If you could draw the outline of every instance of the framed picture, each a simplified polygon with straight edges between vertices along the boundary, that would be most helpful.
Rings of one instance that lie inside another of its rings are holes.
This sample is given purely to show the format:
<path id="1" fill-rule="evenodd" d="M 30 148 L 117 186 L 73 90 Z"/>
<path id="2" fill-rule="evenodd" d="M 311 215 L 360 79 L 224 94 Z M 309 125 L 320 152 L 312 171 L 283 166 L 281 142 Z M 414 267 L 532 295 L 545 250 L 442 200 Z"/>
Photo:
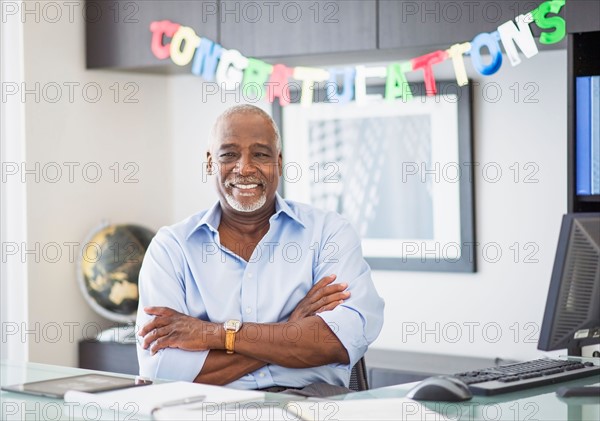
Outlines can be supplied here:
<path id="1" fill-rule="evenodd" d="M 383 99 L 384 86 L 369 86 L 369 101 L 363 104 L 352 102 L 343 104 L 320 101 L 327 96 L 323 91 L 314 96 L 319 101 L 306 108 L 295 102 L 285 107 L 274 105 L 274 116 L 282 133 L 284 170 L 282 193 L 285 198 L 311 204 L 317 207 L 338 212 L 352 223 L 362 238 L 363 253 L 373 270 L 386 270 L 475 272 L 471 115 L 471 93 L 469 85 L 463 87 L 447 82 L 438 82 L 438 96 L 426 97 L 423 84 L 410 85 L 415 97 L 407 102 L 401 99 L 390 101 Z"/>

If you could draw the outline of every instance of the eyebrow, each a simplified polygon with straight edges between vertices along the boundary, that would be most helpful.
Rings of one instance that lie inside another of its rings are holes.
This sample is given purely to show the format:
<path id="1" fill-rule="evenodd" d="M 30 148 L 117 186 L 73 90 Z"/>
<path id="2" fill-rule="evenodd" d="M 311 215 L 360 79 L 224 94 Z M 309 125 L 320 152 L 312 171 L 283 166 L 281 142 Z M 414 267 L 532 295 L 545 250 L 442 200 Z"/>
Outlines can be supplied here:
<path id="1" fill-rule="evenodd" d="M 270 150 L 275 149 L 277 148 L 273 145 L 264 143 L 253 143 L 250 148 L 260 148 Z M 239 149 L 239 145 L 235 143 L 223 143 L 219 145 L 218 150 L 229 149 Z"/>
<path id="2" fill-rule="evenodd" d="M 221 149 L 235 149 L 239 148 L 239 145 L 232 143 L 223 143 L 218 146 L 219 151 Z"/>

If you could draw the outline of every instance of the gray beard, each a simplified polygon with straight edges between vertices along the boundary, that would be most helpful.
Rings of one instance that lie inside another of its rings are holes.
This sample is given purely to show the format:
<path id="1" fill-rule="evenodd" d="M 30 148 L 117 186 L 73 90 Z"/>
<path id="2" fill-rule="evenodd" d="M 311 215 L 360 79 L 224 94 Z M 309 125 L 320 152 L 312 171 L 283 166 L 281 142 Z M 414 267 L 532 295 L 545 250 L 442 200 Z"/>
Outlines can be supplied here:
<path id="1" fill-rule="evenodd" d="M 225 198 L 228 204 L 235 210 L 239 212 L 249 213 L 257 210 L 264 206 L 266 202 L 266 194 L 263 192 L 259 198 L 253 203 L 248 204 L 244 205 L 235 199 L 233 195 L 226 193 Z"/>

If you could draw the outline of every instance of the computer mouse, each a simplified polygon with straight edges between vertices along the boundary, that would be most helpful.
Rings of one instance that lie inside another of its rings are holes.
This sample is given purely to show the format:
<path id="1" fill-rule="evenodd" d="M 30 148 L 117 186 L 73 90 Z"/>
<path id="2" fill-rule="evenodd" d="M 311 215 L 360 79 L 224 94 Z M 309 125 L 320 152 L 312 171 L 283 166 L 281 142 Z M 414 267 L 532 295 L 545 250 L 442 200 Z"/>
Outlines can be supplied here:
<path id="1" fill-rule="evenodd" d="M 430 401 L 435 401 L 456 402 L 465 401 L 471 399 L 473 395 L 466 384 L 454 377 L 450 376 L 438 376 L 428 378 L 422 381 L 408 392 L 407 397 L 415 400 Z"/>

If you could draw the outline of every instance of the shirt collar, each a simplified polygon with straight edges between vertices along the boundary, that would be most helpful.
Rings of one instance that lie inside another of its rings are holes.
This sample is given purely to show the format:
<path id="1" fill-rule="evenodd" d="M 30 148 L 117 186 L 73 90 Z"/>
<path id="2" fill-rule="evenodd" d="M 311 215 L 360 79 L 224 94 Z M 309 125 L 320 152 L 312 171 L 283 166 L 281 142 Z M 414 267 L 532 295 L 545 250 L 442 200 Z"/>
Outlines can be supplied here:
<path id="1" fill-rule="evenodd" d="M 218 232 L 218 225 L 219 227 L 222 212 L 219 200 L 203 215 L 185 239 L 191 238 L 189 237 L 203 226 L 207 226 L 213 232 Z M 276 192 L 276 207 L 275 214 L 271 216 L 270 220 L 277 218 L 283 213 L 296 222 L 305 229 L 306 226 L 300 219 L 296 212 L 294 212 L 281 196 Z"/>
<path id="2" fill-rule="evenodd" d="M 304 228 L 306 228 L 305 224 L 301 221 L 297 213 L 292 210 L 285 200 L 276 192 L 276 210 L 275 214 L 270 219 L 276 218 L 281 213 L 285 214 Z"/>
<path id="3" fill-rule="evenodd" d="M 207 226 L 210 230 L 216 233 L 218 232 L 218 227 L 220 223 L 221 216 L 221 212 L 220 202 L 217 200 L 215 204 L 203 215 L 190 232 L 185 239 L 188 239 L 197 231 L 203 226 Z"/>

